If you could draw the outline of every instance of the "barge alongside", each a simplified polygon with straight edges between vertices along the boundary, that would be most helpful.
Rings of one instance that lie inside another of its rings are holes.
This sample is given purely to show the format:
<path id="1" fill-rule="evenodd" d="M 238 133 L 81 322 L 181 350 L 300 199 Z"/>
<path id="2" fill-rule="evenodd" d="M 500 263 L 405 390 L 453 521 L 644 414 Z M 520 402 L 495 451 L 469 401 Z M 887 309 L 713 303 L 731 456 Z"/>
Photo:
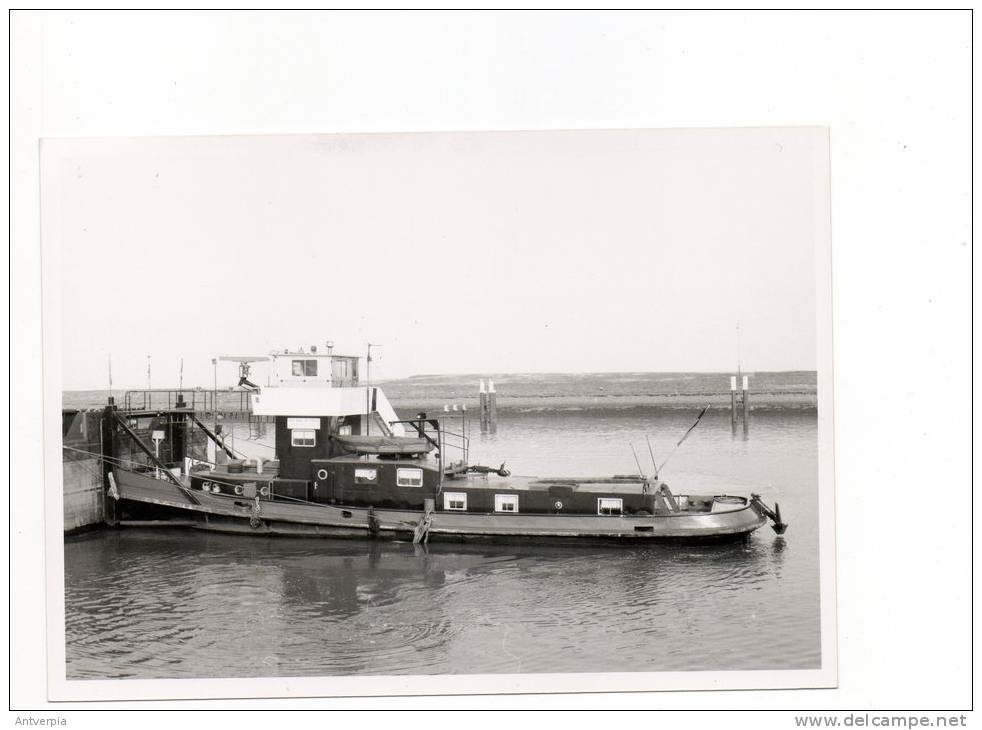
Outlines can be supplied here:
<path id="1" fill-rule="evenodd" d="M 152 446 L 139 446 L 147 459 L 141 467 L 116 461 L 107 472 L 110 496 L 117 501 L 125 522 L 187 525 L 202 529 L 262 535 L 330 536 L 425 541 L 540 541 L 578 543 L 586 541 L 641 543 L 652 541 L 708 542 L 741 539 L 770 522 L 779 535 L 786 529 L 777 506 L 772 510 L 756 495 L 675 495 L 657 475 L 620 475 L 607 478 L 533 478 L 512 476 L 505 467 L 471 465 L 465 423 L 458 432 L 446 426 L 451 417 L 434 419 L 421 412 L 410 419 L 399 419 L 381 389 L 358 384 L 357 359 L 312 352 L 272 353 L 272 386 L 258 389 L 243 375 L 240 386 L 251 390 L 251 411 L 275 424 L 275 459 L 244 459 L 188 408 L 183 427 L 196 428 L 213 442 L 214 459 L 160 459 Z M 107 408 L 121 433 L 138 439 L 124 412 Z"/>

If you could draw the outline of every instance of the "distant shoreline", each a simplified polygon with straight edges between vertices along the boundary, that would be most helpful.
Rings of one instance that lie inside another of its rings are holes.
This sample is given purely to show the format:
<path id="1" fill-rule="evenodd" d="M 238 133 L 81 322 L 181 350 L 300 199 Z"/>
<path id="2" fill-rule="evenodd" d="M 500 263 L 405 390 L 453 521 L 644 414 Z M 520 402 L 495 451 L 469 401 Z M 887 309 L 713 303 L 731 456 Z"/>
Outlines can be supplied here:
<path id="1" fill-rule="evenodd" d="M 500 412 L 579 411 L 622 411 L 628 409 L 686 409 L 707 406 L 730 408 L 730 375 L 723 373 L 626 373 L 544 374 L 515 374 L 494 376 L 498 408 Z M 469 411 L 478 409 L 478 376 L 438 375 L 372 382 L 383 387 L 392 405 L 399 409 L 442 411 L 444 406 L 466 406 Z M 817 407 L 817 375 L 814 371 L 748 372 L 750 380 L 750 403 L 753 410 L 784 409 L 813 409 Z M 63 408 L 98 408 L 106 405 L 108 389 L 63 391 Z M 113 394 L 121 405 L 126 390 L 114 388 Z M 241 391 L 226 387 L 218 390 L 220 396 Z M 211 392 L 211 388 L 185 388 L 184 392 Z"/>

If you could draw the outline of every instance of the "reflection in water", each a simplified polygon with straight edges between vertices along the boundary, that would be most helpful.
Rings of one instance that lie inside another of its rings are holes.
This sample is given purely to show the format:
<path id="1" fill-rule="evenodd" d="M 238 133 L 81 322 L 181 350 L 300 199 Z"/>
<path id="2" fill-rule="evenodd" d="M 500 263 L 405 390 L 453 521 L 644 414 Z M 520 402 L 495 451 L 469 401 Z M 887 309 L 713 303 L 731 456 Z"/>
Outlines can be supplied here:
<path id="1" fill-rule="evenodd" d="M 765 527 L 747 541 L 718 546 L 576 547 L 378 543 L 363 541 L 258 538 L 173 530 L 110 530 L 65 541 L 68 676 L 75 678 L 624 671 L 802 668 L 819 666 L 814 416 L 790 418 L 757 418 L 750 442 L 731 442 L 727 420 L 694 435 L 674 458 L 672 480 L 679 486 L 693 482 L 707 491 L 756 491 L 780 501 L 793 526 L 782 539 Z M 622 469 L 610 446 L 647 432 L 673 432 L 674 425 L 632 417 L 619 419 L 569 418 L 561 435 L 545 436 L 537 419 L 515 420 L 493 437 L 502 454 L 516 452 L 515 473 L 613 473 Z"/>

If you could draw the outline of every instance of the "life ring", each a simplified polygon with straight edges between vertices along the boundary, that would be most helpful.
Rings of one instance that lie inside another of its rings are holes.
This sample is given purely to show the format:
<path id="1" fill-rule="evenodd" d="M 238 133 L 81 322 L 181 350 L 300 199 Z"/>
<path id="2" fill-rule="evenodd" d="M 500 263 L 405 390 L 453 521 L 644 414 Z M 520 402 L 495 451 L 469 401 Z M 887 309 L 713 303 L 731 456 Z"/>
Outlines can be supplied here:
<path id="1" fill-rule="evenodd" d="M 241 496 L 243 493 L 243 489 L 241 485 L 235 485 L 234 490 L 235 494 Z"/>
<path id="2" fill-rule="evenodd" d="M 268 497 L 270 492 L 268 486 L 265 486 L 261 487 L 259 492 L 261 496 L 266 497 Z"/>
<path id="3" fill-rule="evenodd" d="M 559 500 L 557 500 L 554 504 L 555 510 L 559 510 L 563 509 L 563 502 Z"/>
<path id="4" fill-rule="evenodd" d="M 317 471 L 317 475 L 318 479 L 322 480 L 326 480 L 328 477 L 328 472 L 323 468 L 322 468 Z"/>
<path id="5" fill-rule="evenodd" d="M 216 494 L 221 492 L 221 486 L 218 484 L 213 484 L 211 489 L 213 493 L 217 493 Z"/>

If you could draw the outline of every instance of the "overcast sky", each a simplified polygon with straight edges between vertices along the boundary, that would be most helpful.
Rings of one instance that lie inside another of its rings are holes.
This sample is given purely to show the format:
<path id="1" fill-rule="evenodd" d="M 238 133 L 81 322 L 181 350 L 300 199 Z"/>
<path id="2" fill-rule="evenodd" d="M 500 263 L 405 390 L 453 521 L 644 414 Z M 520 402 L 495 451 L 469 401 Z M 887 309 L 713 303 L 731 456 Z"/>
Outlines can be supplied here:
<path id="1" fill-rule="evenodd" d="M 146 355 L 153 355 L 154 387 L 176 385 L 180 358 L 184 358 L 185 384 L 211 384 L 213 355 L 254 354 L 334 340 L 338 352 L 363 354 L 367 342 L 381 343 L 372 372 L 384 379 L 424 373 L 458 373 L 731 370 L 737 360 L 737 323 L 744 370 L 816 369 L 815 251 L 828 214 L 827 133 L 819 128 L 787 129 L 691 130 L 230 137 L 46 141 L 43 146 L 43 240 L 60 251 L 60 267 L 48 256 L 43 285 L 62 287 L 63 379 L 66 389 L 106 387 L 106 358 L 111 352 L 115 387 L 140 387 L 146 384 Z M 235 365 L 225 364 L 219 376 L 223 384 L 235 384 Z"/>

